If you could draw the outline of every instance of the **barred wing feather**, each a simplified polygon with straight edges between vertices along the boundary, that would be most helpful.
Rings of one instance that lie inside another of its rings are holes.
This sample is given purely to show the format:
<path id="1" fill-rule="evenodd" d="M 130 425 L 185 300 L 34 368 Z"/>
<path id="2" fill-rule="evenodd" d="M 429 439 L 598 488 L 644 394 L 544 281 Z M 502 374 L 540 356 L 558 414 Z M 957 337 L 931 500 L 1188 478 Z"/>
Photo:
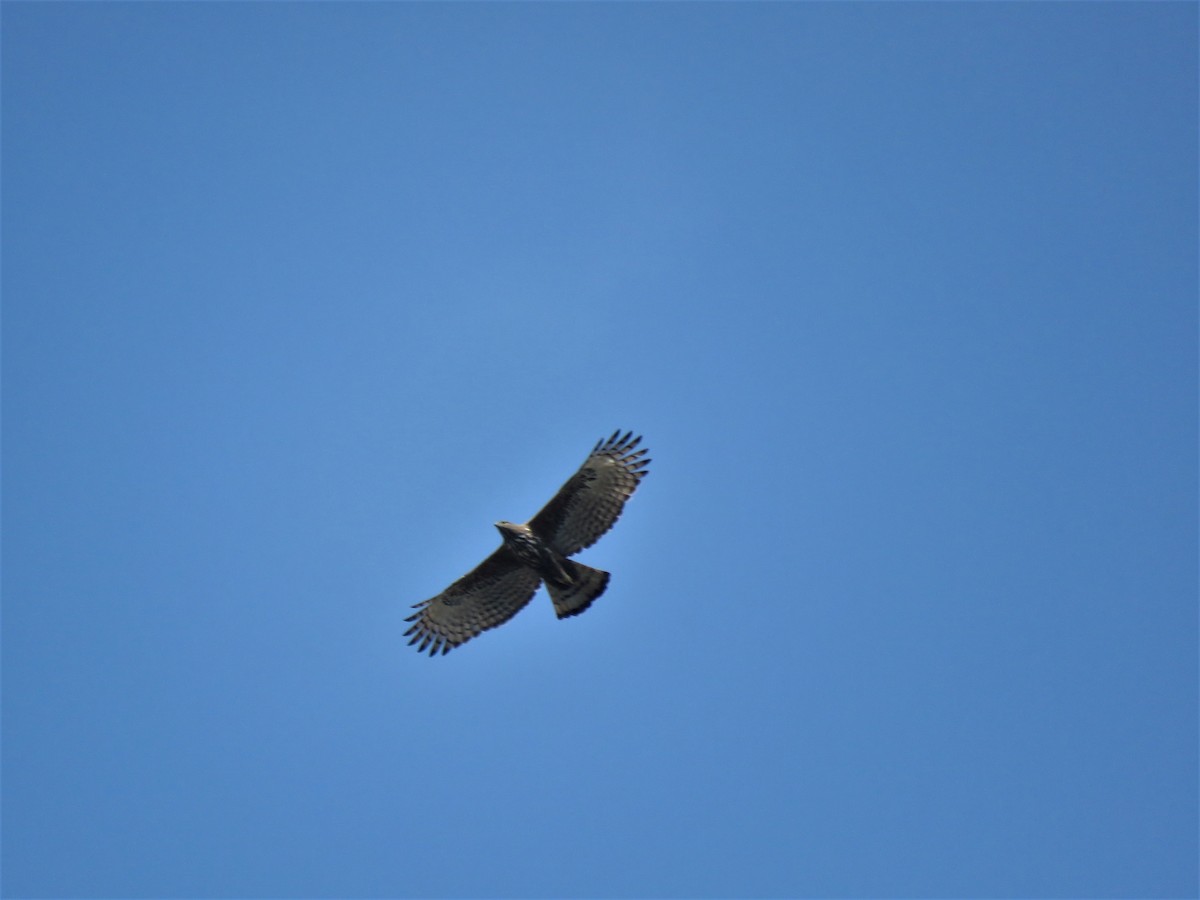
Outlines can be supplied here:
<path id="1" fill-rule="evenodd" d="M 598 443 L 581 467 L 562 487 L 551 501 L 528 522 L 529 526 L 560 554 L 569 556 L 592 545 L 613 526 L 620 516 L 625 504 L 647 472 L 650 459 L 644 457 L 645 449 L 634 451 L 641 439 L 628 432 L 622 436 L 619 430 L 610 437 Z"/>
<path id="2" fill-rule="evenodd" d="M 429 650 L 430 655 L 443 654 L 482 632 L 508 621 L 532 599 L 541 581 L 537 573 L 521 564 L 503 545 L 473 570 L 455 582 L 439 595 L 416 605 L 417 612 L 406 620 L 414 623 L 404 636 L 412 635 L 409 645 L 418 644 L 418 651 Z"/>

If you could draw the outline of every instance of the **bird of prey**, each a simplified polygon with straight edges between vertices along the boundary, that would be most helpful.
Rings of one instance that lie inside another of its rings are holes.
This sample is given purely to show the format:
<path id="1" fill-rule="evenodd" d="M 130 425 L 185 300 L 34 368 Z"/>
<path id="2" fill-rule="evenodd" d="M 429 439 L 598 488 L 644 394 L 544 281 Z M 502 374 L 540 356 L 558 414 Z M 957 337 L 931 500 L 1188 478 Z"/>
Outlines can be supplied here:
<path id="1" fill-rule="evenodd" d="M 625 504 L 647 472 L 646 448 L 634 451 L 642 438 L 618 432 L 597 443 L 578 471 L 560 489 L 544 508 L 524 525 L 499 520 L 495 525 L 504 540 L 500 547 L 475 568 L 438 595 L 413 606 L 418 611 L 405 621 L 415 622 L 406 633 L 418 650 L 444 654 L 480 633 L 506 622 L 528 603 L 544 580 L 559 619 L 579 614 L 606 590 L 610 573 L 567 559 L 596 542 L 618 519 Z"/>

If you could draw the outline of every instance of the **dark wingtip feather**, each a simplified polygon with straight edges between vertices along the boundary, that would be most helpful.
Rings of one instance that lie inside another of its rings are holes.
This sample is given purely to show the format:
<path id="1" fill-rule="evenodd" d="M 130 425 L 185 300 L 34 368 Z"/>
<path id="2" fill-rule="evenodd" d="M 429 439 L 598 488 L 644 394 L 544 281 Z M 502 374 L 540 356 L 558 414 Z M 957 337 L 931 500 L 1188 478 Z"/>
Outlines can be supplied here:
<path id="1" fill-rule="evenodd" d="M 610 437 L 597 443 L 592 452 L 613 452 L 619 455 L 623 455 L 631 451 L 643 440 L 641 434 L 635 437 L 631 429 L 623 434 L 618 428 Z"/>

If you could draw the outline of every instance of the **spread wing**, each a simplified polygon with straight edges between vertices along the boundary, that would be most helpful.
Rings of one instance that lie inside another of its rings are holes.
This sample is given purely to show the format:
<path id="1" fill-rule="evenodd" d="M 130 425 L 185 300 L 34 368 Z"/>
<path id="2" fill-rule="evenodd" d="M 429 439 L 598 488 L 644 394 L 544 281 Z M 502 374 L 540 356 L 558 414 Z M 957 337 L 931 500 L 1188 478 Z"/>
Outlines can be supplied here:
<path id="1" fill-rule="evenodd" d="M 647 472 L 650 459 L 644 457 L 646 450 L 633 451 L 642 439 L 628 432 L 622 437 L 618 429 L 609 439 L 600 441 L 580 468 L 562 487 L 551 501 L 528 522 L 529 527 L 560 554 L 568 556 L 590 546 L 609 530 L 618 519 L 625 504 Z"/>
<path id="2" fill-rule="evenodd" d="M 415 623 L 404 635 L 412 635 L 409 645 L 420 643 L 417 649 L 422 652 L 429 648 L 430 655 L 443 654 L 482 632 L 506 622 L 529 602 L 540 584 L 540 576 L 520 563 L 503 545 L 479 565 L 440 594 L 413 607 L 419 611 L 405 620 Z"/>

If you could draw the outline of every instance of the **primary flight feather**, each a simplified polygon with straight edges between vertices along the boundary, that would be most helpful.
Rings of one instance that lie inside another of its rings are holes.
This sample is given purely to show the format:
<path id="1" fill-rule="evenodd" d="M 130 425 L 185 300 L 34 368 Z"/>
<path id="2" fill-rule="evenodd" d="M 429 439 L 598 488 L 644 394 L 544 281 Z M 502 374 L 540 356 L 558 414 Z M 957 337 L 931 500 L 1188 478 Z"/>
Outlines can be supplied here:
<path id="1" fill-rule="evenodd" d="M 414 623 L 405 634 L 418 649 L 434 655 L 448 652 L 481 632 L 506 622 L 529 602 L 544 580 L 559 619 L 579 614 L 606 590 L 610 574 L 567 558 L 592 545 L 611 528 L 647 471 L 646 449 L 635 450 L 642 438 L 618 432 L 597 443 L 581 467 L 537 514 L 522 526 L 504 521 L 494 523 L 504 539 L 501 546 L 474 569 L 437 596 L 413 606 L 418 611 L 406 620 Z"/>

